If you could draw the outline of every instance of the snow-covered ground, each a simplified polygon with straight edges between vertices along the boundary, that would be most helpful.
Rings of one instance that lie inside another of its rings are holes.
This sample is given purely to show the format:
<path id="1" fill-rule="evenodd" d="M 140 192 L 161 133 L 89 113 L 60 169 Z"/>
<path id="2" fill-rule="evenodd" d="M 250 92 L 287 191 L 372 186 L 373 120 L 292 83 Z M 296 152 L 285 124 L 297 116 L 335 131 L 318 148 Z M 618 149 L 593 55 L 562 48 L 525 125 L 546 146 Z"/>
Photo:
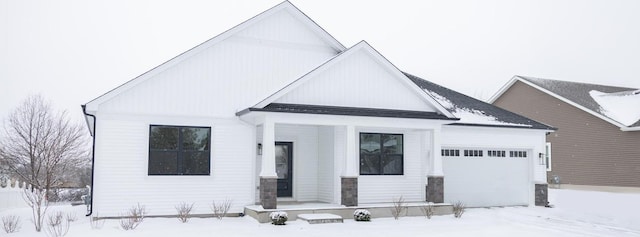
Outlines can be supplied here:
<path id="1" fill-rule="evenodd" d="M 522 237 L 529 236 L 640 236 L 640 193 L 629 194 L 570 190 L 550 190 L 550 200 L 555 206 L 554 208 L 532 207 L 484 208 L 468 209 L 461 219 L 455 219 L 452 215 L 444 216 L 436 216 L 429 220 L 423 217 L 404 217 L 399 220 L 391 218 L 375 218 L 370 222 L 356 222 L 348 219 L 342 224 L 319 224 L 311 225 L 302 221 L 290 221 L 284 226 L 276 226 L 269 224 L 259 224 L 250 217 L 217 219 L 209 218 L 194 218 L 184 224 L 173 218 L 147 218 L 137 229 L 130 231 L 120 230 L 118 220 L 107 220 L 101 229 L 91 229 L 89 221 L 84 215 L 84 206 L 54 206 L 49 210 L 60 210 L 77 213 L 78 220 L 72 223 L 67 236 L 234 236 L 367 236 L 514 236 Z M 8 235 L 1 231 L 0 236 L 46 236 L 45 233 L 36 233 L 29 219 L 30 209 L 21 208 L 1 212 L 0 216 L 15 214 L 22 216 L 22 227 L 19 232 Z"/>

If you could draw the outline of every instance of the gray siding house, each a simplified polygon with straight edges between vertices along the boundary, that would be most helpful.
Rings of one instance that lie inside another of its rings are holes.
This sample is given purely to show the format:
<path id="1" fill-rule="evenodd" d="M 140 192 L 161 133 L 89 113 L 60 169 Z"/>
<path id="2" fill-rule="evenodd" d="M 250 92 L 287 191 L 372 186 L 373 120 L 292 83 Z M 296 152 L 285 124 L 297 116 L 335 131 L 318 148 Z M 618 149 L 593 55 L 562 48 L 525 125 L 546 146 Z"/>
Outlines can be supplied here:
<path id="1" fill-rule="evenodd" d="M 547 148 L 550 153 L 546 161 L 549 179 L 557 175 L 563 184 L 606 186 L 640 187 L 640 111 L 640 89 L 619 87 L 515 76 L 495 95 L 488 101 L 497 106 L 557 128 L 556 132 L 547 135 Z"/>

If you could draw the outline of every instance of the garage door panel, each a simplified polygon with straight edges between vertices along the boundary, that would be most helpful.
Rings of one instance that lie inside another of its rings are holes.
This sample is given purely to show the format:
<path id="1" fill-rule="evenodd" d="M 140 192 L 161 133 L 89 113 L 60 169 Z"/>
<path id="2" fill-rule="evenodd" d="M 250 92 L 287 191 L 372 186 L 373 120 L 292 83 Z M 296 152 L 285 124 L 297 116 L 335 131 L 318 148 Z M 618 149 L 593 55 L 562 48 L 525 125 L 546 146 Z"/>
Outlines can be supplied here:
<path id="1" fill-rule="evenodd" d="M 473 207 L 503 206 L 524 205 L 528 205 L 528 179 L 527 158 L 489 157 L 443 157 L 443 169 L 445 175 L 444 182 L 444 195 L 445 201 L 450 203 L 458 201 L 462 201 L 466 206 Z"/>

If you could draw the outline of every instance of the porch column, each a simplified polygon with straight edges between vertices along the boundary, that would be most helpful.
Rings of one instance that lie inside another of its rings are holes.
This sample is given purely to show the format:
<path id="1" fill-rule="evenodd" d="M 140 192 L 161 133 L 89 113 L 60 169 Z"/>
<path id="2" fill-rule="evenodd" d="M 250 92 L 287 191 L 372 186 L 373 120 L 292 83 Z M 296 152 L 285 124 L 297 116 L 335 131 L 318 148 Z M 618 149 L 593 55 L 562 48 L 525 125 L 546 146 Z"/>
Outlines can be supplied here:
<path id="1" fill-rule="evenodd" d="M 344 169 L 341 178 L 341 205 L 350 206 L 358 206 L 358 186 L 359 164 L 356 146 L 356 133 L 354 125 L 346 125 L 346 148 L 345 146 L 346 153 L 345 158 Z"/>
<path id="2" fill-rule="evenodd" d="M 436 128 L 432 130 L 431 143 L 432 141 L 432 153 L 429 166 L 429 171 L 427 175 L 426 198 L 428 202 L 440 203 L 444 203 L 444 177 L 442 160 L 441 153 L 441 128 Z"/>
<path id="3" fill-rule="evenodd" d="M 260 177 L 260 202 L 264 209 L 273 209 L 277 208 L 277 175 L 275 167 L 275 130 L 273 122 L 266 119 L 263 124 L 262 157 Z"/>

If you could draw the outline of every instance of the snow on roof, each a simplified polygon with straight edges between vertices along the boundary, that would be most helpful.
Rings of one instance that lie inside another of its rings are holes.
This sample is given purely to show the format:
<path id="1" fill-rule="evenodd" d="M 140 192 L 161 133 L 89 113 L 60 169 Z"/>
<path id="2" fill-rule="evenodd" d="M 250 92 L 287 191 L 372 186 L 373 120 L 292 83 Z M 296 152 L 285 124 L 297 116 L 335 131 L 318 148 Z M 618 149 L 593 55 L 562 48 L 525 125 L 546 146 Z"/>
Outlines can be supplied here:
<path id="1" fill-rule="evenodd" d="M 612 93 L 607 93 L 596 90 L 592 90 L 588 92 L 592 98 L 597 102 L 600 107 L 600 112 L 608 117 L 617 121 L 626 126 L 630 126 L 639 121 L 640 121 L 640 90 L 627 91 Z"/>
<path id="2" fill-rule="evenodd" d="M 489 115 L 483 111 L 476 109 L 467 108 L 459 105 L 454 104 L 451 100 L 435 92 L 425 89 L 424 91 L 431 95 L 435 100 L 452 113 L 452 114 L 461 119 L 456 123 L 467 124 L 494 125 L 501 125 L 525 127 L 532 127 L 531 125 L 505 122 L 501 121 L 497 118 L 495 116 Z"/>

